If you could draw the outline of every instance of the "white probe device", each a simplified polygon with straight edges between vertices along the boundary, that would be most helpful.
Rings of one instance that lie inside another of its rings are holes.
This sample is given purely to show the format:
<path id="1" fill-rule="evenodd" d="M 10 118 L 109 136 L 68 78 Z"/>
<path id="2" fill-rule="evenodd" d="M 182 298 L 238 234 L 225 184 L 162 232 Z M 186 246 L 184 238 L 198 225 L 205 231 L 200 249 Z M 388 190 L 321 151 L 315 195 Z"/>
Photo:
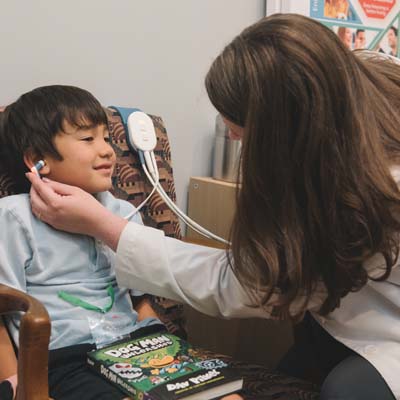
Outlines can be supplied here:
<path id="1" fill-rule="evenodd" d="M 31 168 L 31 172 L 36 174 L 36 175 L 40 177 L 40 173 L 39 172 L 45 165 L 45 164 L 44 160 L 40 160 Z"/>
<path id="2" fill-rule="evenodd" d="M 133 216 L 147 201 L 154 192 L 156 190 L 169 207 L 178 217 L 195 231 L 208 238 L 216 240 L 229 245 L 228 241 L 214 234 L 192 220 L 182 211 L 177 206 L 168 196 L 162 187 L 159 182 L 159 174 L 155 156 L 153 151 L 157 144 L 157 139 L 153 122 L 151 118 L 146 114 L 140 111 L 134 111 L 127 117 L 127 129 L 126 136 L 129 146 L 137 151 L 142 164 L 142 167 L 153 187 L 153 189 L 149 196 L 142 202 L 136 210 L 125 217 L 127 219 Z"/>

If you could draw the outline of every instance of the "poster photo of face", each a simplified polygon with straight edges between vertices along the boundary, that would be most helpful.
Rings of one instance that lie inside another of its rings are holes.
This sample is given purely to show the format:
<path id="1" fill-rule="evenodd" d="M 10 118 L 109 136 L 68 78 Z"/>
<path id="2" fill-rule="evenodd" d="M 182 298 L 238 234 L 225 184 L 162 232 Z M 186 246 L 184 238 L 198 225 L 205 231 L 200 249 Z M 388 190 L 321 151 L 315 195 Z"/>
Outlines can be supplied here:
<path id="1" fill-rule="evenodd" d="M 348 0 L 324 0 L 324 17 L 326 18 L 330 18 L 344 20 L 348 20 L 350 16 L 350 5 Z"/>
<path id="2" fill-rule="evenodd" d="M 400 27 L 400 0 L 279 0 L 266 0 L 266 15 L 270 15 L 274 13 L 296 13 L 309 16 L 319 21 L 334 31 L 346 47 L 351 50 L 366 50 L 375 51 L 400 58 L 400 45 L 398 35 L 398 30 Z"/>
<path id="3" fill-rule="evenodd" d="M 368 49 L 369 44 L 372 42 L 377 33 L 376 31 L 366 29 L 361 27 L 357 28 L 349 27 L 347 26 L 335 25 L 331 29 L 335 32 L 346 47 L 351 50 L 355 50 Z"/>
<path id="4" fill-rule="evenodd" d="M 399 56 L 398 51 L 399 51 L 398 40 L 398 23 L 391 25 L 387 32 L 383 38 L 379 45 L 378 51 L 393 56 L 397 57 Z"/>

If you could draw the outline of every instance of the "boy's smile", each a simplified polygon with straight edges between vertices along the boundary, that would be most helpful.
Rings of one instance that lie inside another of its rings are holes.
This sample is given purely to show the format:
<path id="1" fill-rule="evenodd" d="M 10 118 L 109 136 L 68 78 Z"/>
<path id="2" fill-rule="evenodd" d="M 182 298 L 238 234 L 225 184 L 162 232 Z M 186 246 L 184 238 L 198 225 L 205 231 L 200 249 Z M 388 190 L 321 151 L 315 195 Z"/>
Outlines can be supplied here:
<path id="1" fill-rule="evenodd" d="M 80 187 L 84 190 L 92 194 L 104 191 L 109 190 L 112 185 L 111 179 L 116 159 L 115 153 L 109 143 L 109 132 L 107 126 L 101 125 L 91 128 L 83 129 L 77 128 L 65 123 L 64 126 L 64 131 L 56 135 L 54 139 L 54 144 L 58 152 L 62 156 L 63 160 L 59 160 L 50 156 L 46 156 L 46 166 L 42 169 L 41 173 L 51 179 L 60 182 Z"/>

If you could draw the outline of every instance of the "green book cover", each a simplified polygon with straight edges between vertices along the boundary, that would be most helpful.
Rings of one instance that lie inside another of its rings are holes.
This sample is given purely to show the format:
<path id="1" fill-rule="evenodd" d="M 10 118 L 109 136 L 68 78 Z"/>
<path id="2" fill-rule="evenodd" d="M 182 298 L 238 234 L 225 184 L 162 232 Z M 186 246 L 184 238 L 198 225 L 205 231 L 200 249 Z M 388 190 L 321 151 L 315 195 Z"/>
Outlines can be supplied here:
<path id="1" fill-rule="evenodd" d="M 203 400 L 218 398 L 226 394 L 235 392 L 241 389 L 243 381 L 222 359 L 212 358 L 204 352 L 191 346 L 187 341 L 168 333 L 159 333 L 132 339 L 128 339 L 88 353 L 88 366 L 110 382 L 117 386 L 135 400 L 166 400 L 170 399 Z"/>

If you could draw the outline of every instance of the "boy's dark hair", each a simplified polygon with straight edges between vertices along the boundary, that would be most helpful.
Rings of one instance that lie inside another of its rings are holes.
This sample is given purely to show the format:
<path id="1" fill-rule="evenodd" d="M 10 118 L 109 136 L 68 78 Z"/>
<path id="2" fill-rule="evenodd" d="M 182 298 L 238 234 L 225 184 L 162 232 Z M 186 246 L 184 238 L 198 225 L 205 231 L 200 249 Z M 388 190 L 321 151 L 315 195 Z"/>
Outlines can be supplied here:
<path id="1" fill-rule="evenodd" d="M 49 155 L 58 159 L 63 160 L 54 145 L 54 137 L 64 130 L 66 121 L 71 126 L 81 129 L 88 129 L 100 125 L 107 124 L 107 116 L 99 101 L 88 91 L 73 86 L 53 85 L 37 88 L 20 96 L 18 100 L 6 107 L 3 113 L 0 113 L 0 161 L 3 167 L 13 180 L 15 185 L 15 192 L 20 193 L 25 193 L 29 191 L 30 185 L 24 174 L 28 171 L 23 159 L 27 151 L 39 159 Z"/>

